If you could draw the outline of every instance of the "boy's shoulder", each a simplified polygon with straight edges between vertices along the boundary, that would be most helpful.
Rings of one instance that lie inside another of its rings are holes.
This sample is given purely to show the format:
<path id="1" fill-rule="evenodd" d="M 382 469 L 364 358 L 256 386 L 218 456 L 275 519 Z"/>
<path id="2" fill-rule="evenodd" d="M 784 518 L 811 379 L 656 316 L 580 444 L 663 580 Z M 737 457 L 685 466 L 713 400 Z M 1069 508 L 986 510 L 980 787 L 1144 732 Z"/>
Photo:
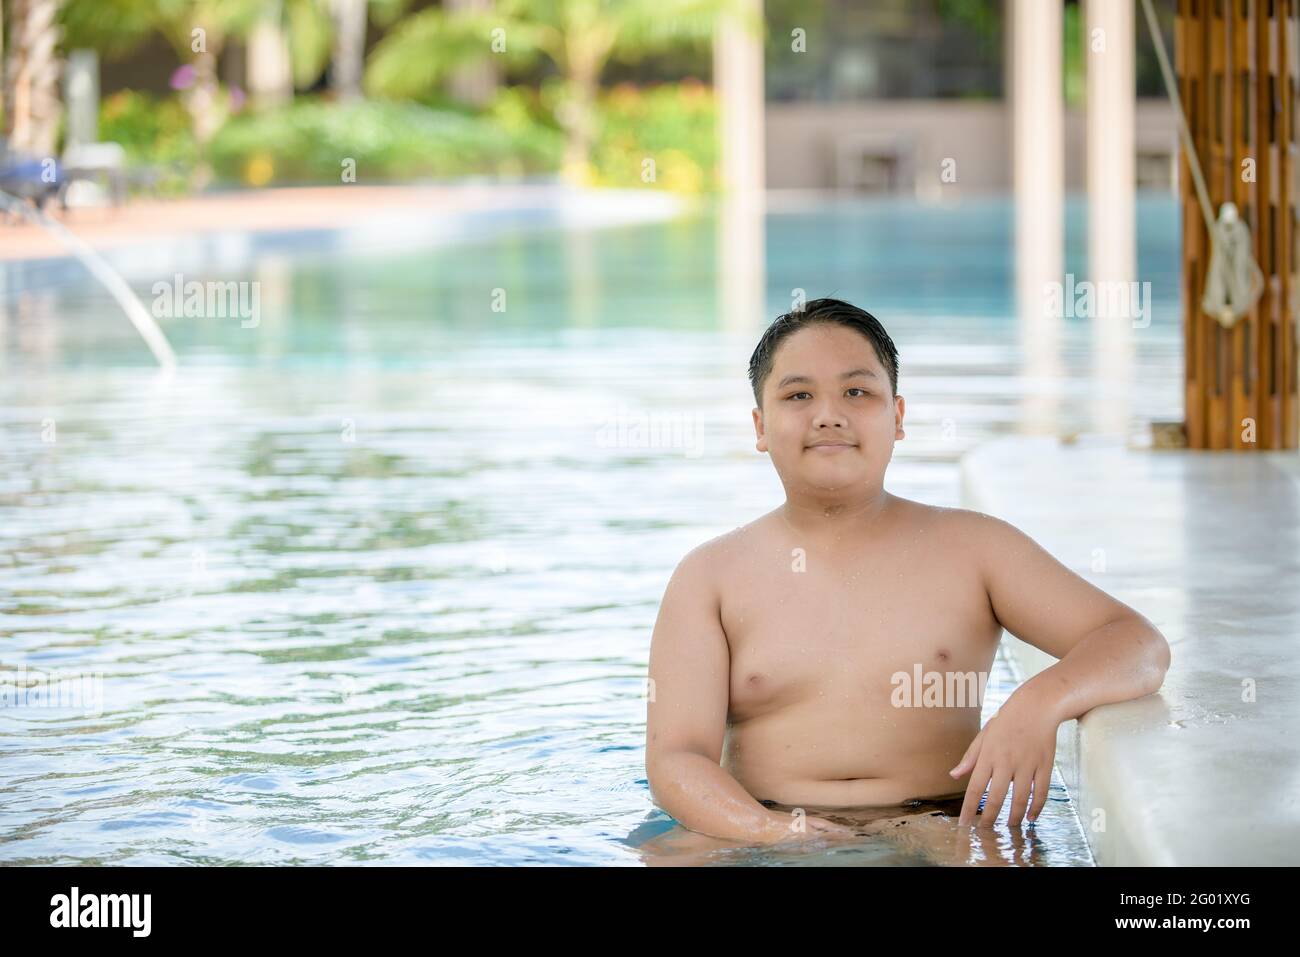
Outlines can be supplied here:
<path id="1" fill-rule="evenodd" d="M 747 523 L 715 536 L 691 548 L 680 560 L 675 575 L 688 575 L 697 580 L 714 583 L 725 578 L 728 570 L 735 567 L 734 563 L 752 552 L 758 544 L 771 533 L 778 513 L 774 510 Z"/>
<path id="2" fill-rule="evenodd" d="M 967 559 L 985 569 L 1012 552 L 1019 552 L 1027 546 L 1033 548 L 1037 544 L 1024 531 L 1004 519 L 969 508 L 935 506 L 913 503 L 925 511 L 916 513 L 926 517 L 915 519 L 915 525 L 927 521 L 937 534 L 936 540 L 941 541 L 945 549 L 957 551 Z"/>
<path id="3" fill-rule="evenodd" d="M 910 535 L 917 532 L 925 532 L 924 540 L 951 556 L 985 569 L 1007 550 L 1019 548 L 1030 541 L 1022 531 L 1003 519 L 969 508 L 932 505 L 895 497 L 899 508 L 896 528 L 902 533 Z"/>
<path id="4" fill-rule="evenodd" d="M 953 530 L 965 529 L 973 531 L 995 527 L 1012 527 L 1004 521 L 988 514 L 970 508 L 933 505 L 893 495 L 894 502 L 899 506 L 900 513 L 905 521 L 925 520 L 934 522 Z"/>
<path id="5" fill-rule="evenodd" d="M 998 517 L 972 509 L 955 507 L 934 507 L 936 512 L 942 513 L 941 520 L 947 523 L 952 529 L 980 535 L 986 537 L 990 535 L 997 536 L 1010 532 L 1020 532 L 1014 525 Z"/>
<path id="6" fill-rule="evenodd" d="M 683 558 L 681 562 L 707 567 L 716 567 L 717 563 L 727 560 L 749 546 L 761 536 L 775 513 L 773 512 L 725 532 L 703 542 L 690 549 Z"/>

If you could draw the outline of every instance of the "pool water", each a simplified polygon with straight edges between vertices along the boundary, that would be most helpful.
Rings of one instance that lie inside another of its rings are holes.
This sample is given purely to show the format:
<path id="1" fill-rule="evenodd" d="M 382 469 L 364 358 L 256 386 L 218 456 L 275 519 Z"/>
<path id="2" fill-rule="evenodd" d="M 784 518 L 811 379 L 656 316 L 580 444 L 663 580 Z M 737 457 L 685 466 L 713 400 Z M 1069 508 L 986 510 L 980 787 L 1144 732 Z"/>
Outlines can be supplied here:
<path id="1" fill-rule="evenodd" d="M 885 483 L 893 493 L 940 505 L 960 505 L 959 456 L 996 434 L 1180 417 L 1177 208 L 1168 196 L 1143 196 L 1139 208 L 1141 278 L 1152 281 L 1154 321 L 1132 333 L 1133 362 L 1122 379 L 1102 360 L 1088 319 L 1063 321 L 1057 378 L 1028 369 L 1011 299 L 1010 204 L 987 199 L 940 210 L 895 200 L 810 205 L 768 213 L 765 315 L 743 330 L 719 321 L 717 217 L 707 209 L 670 221 L 584 232 L 556 229 L 487 231 L 441 246 L 336 234 L 214 236 L 111 255 L 148 306 L 155 282 L 174 277 L 259 282 L 262 314 L 255 328 L 231 318 L 161 320 L 182 361 L 177 375 L 161 379 L 127 320 L 75 262 L 0 263 L 0 681 L 20 670 L 102 675 L 102 709 L 0 707 L 0 862 L 11 864 L 648 864 L 641 842 L 673 824 L 649 799 L 643 764 L 646 657 L 658 602 L 673 566 L 689 548 L 777 506 L 782 489 L 766 457 L 755 452 L 745 368 L 762 323 L 790 308 L 791 289 L 846 298 L 875 312 L 899 344 L 908 420 Z M 1077 819 L 1059 782 L 1029 844 L 997 827 L 1010 863 L 1091 864 Z M 923 863 L 875 839 L 856 846 L 727 850 L 712 862 L 797 865 Z M 1070 205 L 1069 268 L 1083 274 L 1081 208 Z M 984 706 L 987 715 L 1013 684 L 1001 657 Z"/>

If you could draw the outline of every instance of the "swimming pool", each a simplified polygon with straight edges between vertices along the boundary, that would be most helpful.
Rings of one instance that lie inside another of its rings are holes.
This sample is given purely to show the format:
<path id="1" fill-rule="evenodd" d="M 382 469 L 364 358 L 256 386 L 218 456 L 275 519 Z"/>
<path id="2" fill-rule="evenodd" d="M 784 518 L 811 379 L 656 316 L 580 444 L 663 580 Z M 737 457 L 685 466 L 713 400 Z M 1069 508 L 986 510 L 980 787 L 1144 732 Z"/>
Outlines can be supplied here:
<path id="1" fill-rule="evenodd" d="M 1153 283 L 1154 321 L 1134 334 L 1132 372 L 1118 381 L 1098 358 L 1087 319 L 1063 322 L 1058 379 L 1027 371 L 1010 298 L 1010 205 L 984 199 L 941 210 L 895 199 L 786 206 L 767 216 L 767 313 L 749 330 L 724 329 L 717 318 L 717 218 L 707 209 L 671 221 L 601 230 L 507 229 L 433 247 L 352 235 L 222 236 L 110 256 L 148 304 L 154 282 L 173 277 L 258 282 L 262 312 L 255 328 L 228 318 L 162 320 L 183 368 L 163 382 L 125 319 L 75 263 L 44 261 L 0 265 L 0 581 L 0 667 L 103 674 L 101 715 L 37 707 L 0 709 L 0 863 L 644 864 L 635 844 L 669 822 L 650 805 L 642 761 L 645 668 L 651 627 L 668 573 L 686 550 L 777 505 L 782 491 L 766 457 L 754 451 L 745 366 L 761 323 L 790 308 L 791 289 L 846 298 L 875 312 L 899 344 L 908 429 L 886 479 L 891 492 L 937 504 L 959 505 L 958 457 L 987 436 L 1051 425 L 1065 430 L 1180 415 L 1177 204 L 1161 195 L 1139 201 L 1140 277 Z M 1086 842 L 1059 788 L 1035 831 L 1034 863 L 1089 863 Z M 728 851 L 718 863 L 913 863 L 886 847 Z M 1083 273 L 1081 206 L 1071 203 L 1067 268 Z M 987 714 L 1007 687 L 1005 671 L 991 682 Z"/>

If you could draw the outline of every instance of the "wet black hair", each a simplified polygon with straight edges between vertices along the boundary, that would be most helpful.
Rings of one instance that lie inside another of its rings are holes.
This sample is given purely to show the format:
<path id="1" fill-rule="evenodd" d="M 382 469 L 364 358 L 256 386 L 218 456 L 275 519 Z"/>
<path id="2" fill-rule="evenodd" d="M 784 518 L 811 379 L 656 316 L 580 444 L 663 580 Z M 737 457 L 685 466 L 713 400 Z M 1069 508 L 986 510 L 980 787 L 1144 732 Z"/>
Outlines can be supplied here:
<path id="1" fill-rule="evenodd" d="M 892 395 L 897 395 L 898 352 L 892 339 L 878 320 L 869 313 L 847 302 L 831 298 L 821 298 L 808 301 L 802 307 L 777 317 L 765 330 L 751 357 L 748 372 L 756 403 L 761 409 L 763 387 L 772 370 L 775 354 L 781 342 L 797 331 L 814 324 L 839 324 L 858 331 L 870 342 L 889 377 Z"/>

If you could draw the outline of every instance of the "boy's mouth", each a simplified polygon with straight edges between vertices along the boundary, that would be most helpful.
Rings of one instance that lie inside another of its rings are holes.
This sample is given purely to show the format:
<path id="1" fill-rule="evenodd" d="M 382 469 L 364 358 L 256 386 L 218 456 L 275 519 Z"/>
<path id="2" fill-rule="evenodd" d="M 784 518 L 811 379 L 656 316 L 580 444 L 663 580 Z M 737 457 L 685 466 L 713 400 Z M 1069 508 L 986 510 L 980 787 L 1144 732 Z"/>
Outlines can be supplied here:
<path id="1" fill-rule="evenodd" d="M 853 443 L 839 441 L 826 441 L 813 444 L 806 447 L 807 450 L 823 453 L 832 453 L 858 447 Z"/>

